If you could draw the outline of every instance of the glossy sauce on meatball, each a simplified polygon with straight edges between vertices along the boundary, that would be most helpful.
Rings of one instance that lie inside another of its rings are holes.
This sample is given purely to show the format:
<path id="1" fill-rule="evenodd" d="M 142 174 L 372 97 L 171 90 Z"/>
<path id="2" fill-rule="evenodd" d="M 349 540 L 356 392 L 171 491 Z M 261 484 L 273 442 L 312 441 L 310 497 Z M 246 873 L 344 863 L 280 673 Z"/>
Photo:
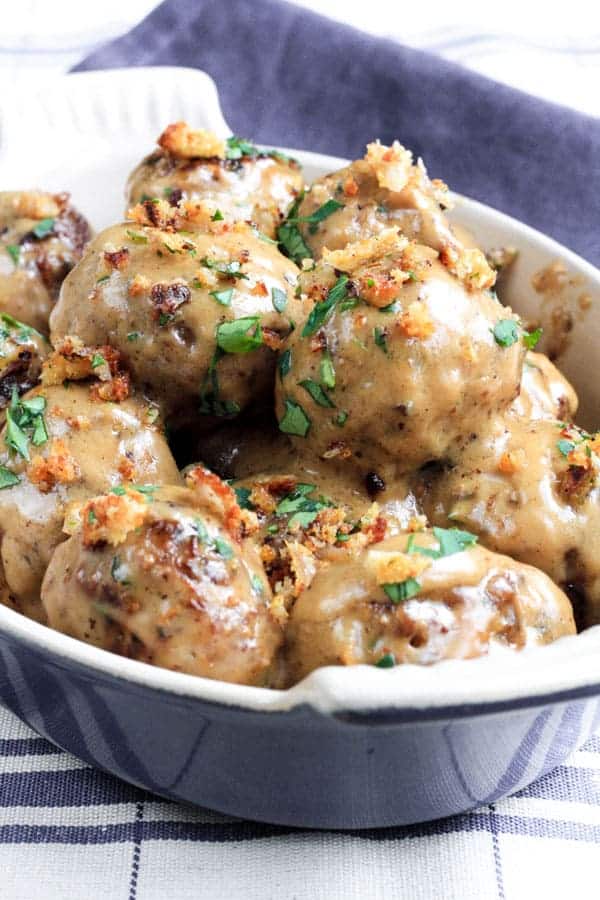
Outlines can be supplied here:
<path id="1" fill-rule="evenodd" d="M 161 404 L 167 420 L 213 421 L 233 416 L 251 404 L 261 404 L 271 395 L 276 353 L 295 322 L 303 317 L 304 302 L 295 296 L 297 269 L 273 245 L 262 240 L 245 224 L 211 223 L 209 231 L 192 231 L 196 207 L 183 213 L 148 202 L 135 211 L 139 221 L 110 227 L 94 239 L 81 262 L 65 282 L 51 320 L 52 338 L 55 342 L 72 333 L 91 344 L 109 343 L 120 352 L 136 384 Z M 161 227 L 149 224 L 154 219 Z"/>
<path id="2" fill-rule="evenodd" d="M 435 250 L 408 241 L 391 228 L 377 236 L 326 255 L 323 261 L 301 275 L 301 287 L 314 304 L 308 319 L 292 333 L 280 358 L 276 390 L 276 410 L 280 428 L 317 457 L 337 458 L 386 480 L 406 473 L 427 462 L 458 453 L 493 413 L 507 407 L 518 393 L 525 347 L 519 338 L 518 320 L 486 289 L 477 288 L 478 280 L 487 281 L 487 272 L 476 269 L 460 278 L 440 261 Z M 510 331 L 511 341 L 502 339 L 503 330 Z"/>
<path id="3" fill-rule="evenodd" d="M 292 684 L 324 665 L 376 664 L 385 669 L 401 663 L 430 664 L 449 658 L 470 659 L 502 648 L 511 649 L 542 645 L 576 631 L 568 598 L 541 572 L 472 544 L 470 534 L 466 548 L 460 531 L 438 531 L 438 540 L 429 532 L 398 536 L 367 549 L 363 554 L 323 568 L 293 607 L 286 635 L 283 670 L 285 683 Z"/>

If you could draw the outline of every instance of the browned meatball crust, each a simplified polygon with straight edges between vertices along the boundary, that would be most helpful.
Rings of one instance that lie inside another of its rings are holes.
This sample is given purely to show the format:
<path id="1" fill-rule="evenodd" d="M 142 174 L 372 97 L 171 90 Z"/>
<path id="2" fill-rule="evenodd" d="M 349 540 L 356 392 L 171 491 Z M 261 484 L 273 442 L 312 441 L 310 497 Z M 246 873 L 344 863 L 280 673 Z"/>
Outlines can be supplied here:
<path id="1" fill-rule="evenodd" d="M 281 625 L 270 609 L 271 593 L 253 543 L 240 534 L 239 517 L 230 517 L 236 501 L 227 497 L 229 490 L 221 482 L 220 503 L 208 502 L 195 490 L 182 487 L 165 487 L 145 496 L 131 489 L 120 496 L 104 495 L 90 500 L 81 510 L 81 528 L 55 552 L 44 579 L 42 597 L 51 627 L 100 647 L 176 671 L 243 684 L 263 684 L 282 637 Z"/>
<path id="2" fill-rule="evenodd" d="M 168 127 L 158 140 L 159 148 L 143 160 L 130 175 L 127 186 L 128 204 L 134 204 L 153 198 L 167 199 L 175 205 L 181 200 L 202 201 L 215 216 L 230 220 L 253 222 L 264 235 L 274 239 L 277 226 L 302 188 L 303 182 L 300 167 L 296 161 L 277 151 L 262 151 L 249 142 L 233 137 L 224 142 L 212 133 L 191 129 L 184 123 L 179 122 Z"/>
<path id="3" fill-rule="evenodd" d="M 0 197 L 0 310 L 46 334 L 48 333 L 48 318 L 56 300 L 63 280 L 79 259 L 91 235 L 89 224 L 69 202 L 69 194 L 54 195 L 38 192 L 1 192 Z"/>

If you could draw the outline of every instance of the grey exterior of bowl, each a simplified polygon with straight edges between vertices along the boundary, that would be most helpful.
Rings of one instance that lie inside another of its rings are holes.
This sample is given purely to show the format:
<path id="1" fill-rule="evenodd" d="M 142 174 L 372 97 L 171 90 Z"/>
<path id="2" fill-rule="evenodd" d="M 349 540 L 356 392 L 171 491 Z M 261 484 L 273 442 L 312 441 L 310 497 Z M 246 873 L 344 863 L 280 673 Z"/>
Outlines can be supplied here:
<path id="1" fill-rule="evenodd" d="M 82 759 L 151 792 L 240 817 L 288 826 L 352 829 L 405 825 L 452 815 L 514 793 L 564 761 L 600 722 L 599 685 L 537 701 L 426 710 L 387 711 L 376 713 L 323 714 L 305 704 L 285 712 L 259 712 L 160 691 L 57 656 L 36 645 L 0 634 L 0 700 L 37 732 Z"/>

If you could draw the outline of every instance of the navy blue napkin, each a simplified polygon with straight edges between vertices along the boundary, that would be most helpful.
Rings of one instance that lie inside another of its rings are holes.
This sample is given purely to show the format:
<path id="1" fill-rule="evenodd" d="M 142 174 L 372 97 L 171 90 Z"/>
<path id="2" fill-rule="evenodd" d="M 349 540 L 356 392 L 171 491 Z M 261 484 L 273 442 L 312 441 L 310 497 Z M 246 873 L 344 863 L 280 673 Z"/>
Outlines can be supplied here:
<path id="1" fill-rule="evenodd" d="M 593 262 L 600 265 L 600 120 L 535 98 L 499 84 L 429 54 L 365 34 L 277 0 L 167 0 L 131 32 L 96 51 L 76 67 L 80 70 L 143 65 L 181 65 L 203 69 L 213 77 L 219 90 L 224 115 L 235 132 L 258 142 L 320 151 L 353 158 L 362 155 L 365 143 L 377 137 L 386 143 L 396 138 L 425 159 L 430 175 L 443 178 L 451 187 L 504 211 L 555 237 Z"/>

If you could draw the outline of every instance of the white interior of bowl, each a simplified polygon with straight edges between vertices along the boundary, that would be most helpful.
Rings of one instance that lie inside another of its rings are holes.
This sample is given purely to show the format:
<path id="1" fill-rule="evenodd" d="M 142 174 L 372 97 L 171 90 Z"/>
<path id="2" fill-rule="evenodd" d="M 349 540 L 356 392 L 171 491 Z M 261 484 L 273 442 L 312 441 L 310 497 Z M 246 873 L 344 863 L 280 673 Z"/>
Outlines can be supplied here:
<path id="1" fill-rule="evenodd" d="M 123 185 L 130 170 L 151 147 L 165 124 L 182 118 L 225 135 L 231 133 L 220 110 L 216 87 L 207 74 L 196 70 L 157 67 L 76 74 L 33 83 L 24 94 L 0 97 L 0 191 L 37 187 L 54 191 L 67 190 L 97 230 L 122 218 L 124 205 Z M 497 702 L 550 694 L 600 683 L 600 625 L 576 637 L 565 638 L 542 650 L 528 650 L 518 654 L 499 650 L 484 659 L 445 662 L 432 667 L 403 666 L 383 671 L 369 666 L 323 668 L 286 692 L 228 684 L 167 671 L 108 653 L 45 628 L 0 605 L 0 631 L 54 653 L 60 666 L 74 660 L 110 674 L 156 688 L 227 704 L 276 712 L 306 702 L 324 711 L 369 710 L 388 707 L 421 708 Z M 555 260 L 564 263 L 570 276 L 559 301 L 573 313 L 574 327 L 560 365 L 580 394 L 582 423 L 592 428 L 600 397 L 600 379 L 595 377 L 595 349 L 600 339 L 600 271 L 554 241 L 501 213 L 458 195 L 452 218 L 466 226 L 484 249 L 512 245 L 520 252 L 506 284 L 503 299 L 526 319 L 537 318 L 541 299 L 531 285 L 531 275 Z M 340 167 L 345 161 L 332 157 L 292 150 L 304 167 L 307 181 Z M 590 297 L 589 309 L 581 311 L 581 294 Z"/>

